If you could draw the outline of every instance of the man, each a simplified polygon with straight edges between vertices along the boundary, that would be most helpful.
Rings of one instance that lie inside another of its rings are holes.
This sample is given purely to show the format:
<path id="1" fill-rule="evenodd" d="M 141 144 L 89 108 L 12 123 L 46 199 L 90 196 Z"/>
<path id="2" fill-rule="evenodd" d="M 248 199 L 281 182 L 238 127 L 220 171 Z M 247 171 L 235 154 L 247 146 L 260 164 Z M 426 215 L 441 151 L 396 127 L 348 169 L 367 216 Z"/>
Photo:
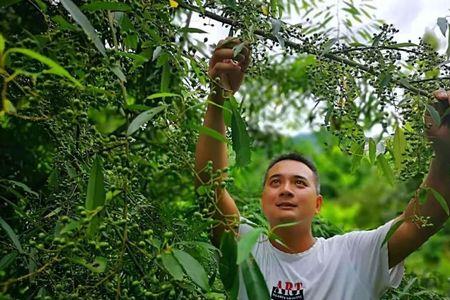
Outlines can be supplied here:
<path id="1" fill-rule="evenodd" d="M 289 154 L 275 159 L 267 170 L 261 200 L 262 209 L 271 227 L 288 222 L 297 222 L 293 226 L 278 228 L 274 231 L 281 239 L 285 245 L 261 236 L 252 252 L 264 276 L 272 299 L 378 299 L 387 288 L 399 285 L 403 271 L 403 260 L 440 229 L 448 217 L 440 204 L 434 198 L 432 193 L 428 193 L 427 200 L 422 206 L 416 198 L 412 199 L 401 216 L 374 230 L 353 232 L 327 239 L 313 237 L 311 229 L 312 219 L 320 210 L 323 201 L 316 168 L 310 161 L 297 154 Z M 222 108 L 224 101 L 224 89 L 234 93 L 239 89 L 250 60 L 250 47 L 244 47 L 241 55 L 233 59 L 233 47 L 240 42 L 236 39 L 229 39 L 219 43 L 212 56 L 209 67 L 209 75 L 217 81 L 213 85 L 204 121 L 205 126 L 225 135 L 225 127 Z M 438 192 L 449 202 L 450 198 L 450 133 L 448 120 L 438 127 L 428 115 L 425 120 L 428 129 L 427 136 L 431 141 L 435 154 L 424 184 Z M 198 184 L 209 180 L 208 175 L 203 171 L 208 161 L 212 161 L 213 170 L 227 168 L 227 148 L 225 143 L 201 133 L 196 150 L 196 169 L 200 178 Z M 225 229 L 232 229 L 239 219 L 239 210 L 226 189 L 220 186 L 216 189 L 217 207 L 216 218 L 223 221 L 221 225 L 214 228 L 212 239 L 214 244 L 219 245 L 221 235 Z M 440 91 L 434 94 L 439 103 L 441 112 L 448 108 L 450 101 L 450 92 Z M 387 233 L 393 224 L 400 219 L 404 220 L 386 244 L 382 245 Z M 433 226 L 422 227 L 418 217 L 428 217 Z M 245 288 L 241 277 L 239 299 L 247 299 Z M 240 224 L 238 233 L 242 235 L 249 231 L 250 226 Z"/>

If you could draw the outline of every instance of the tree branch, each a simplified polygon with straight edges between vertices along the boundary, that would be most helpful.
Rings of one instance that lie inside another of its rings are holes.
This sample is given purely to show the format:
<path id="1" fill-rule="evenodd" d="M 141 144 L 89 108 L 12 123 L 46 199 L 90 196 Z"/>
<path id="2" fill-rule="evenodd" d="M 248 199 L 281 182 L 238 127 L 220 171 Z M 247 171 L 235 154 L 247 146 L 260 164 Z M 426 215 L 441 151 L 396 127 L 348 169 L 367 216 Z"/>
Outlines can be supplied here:
<path id="1" fill-rule="evenodd" d="M 200 8 L 183 2 L 184 3 L 180 3 L 180 7 L 192 11 L 196 12 L 207 17 L 228 25 L 239 27 L 244 27 L 239 21 L 227 18 L 206 10 L 203 13 Z M 357 68 L 361 70 L 374 76 L 378 76 L 377 72 L 369 67 L 352 60 L 337 55 L 333 53 L 325 53 L 320 56 L 350 66 Z M 408 82 L 399 78 L 393 78 L 390 80 L 397 85 L 415 94 L 427 97 L 430 96 L 430 92 L 414 87 Z M 255 34 L 277 43 L 278 43 L 278 38 L 274 35 L 270 33 L 265 32 L 261 30 L 255 30 L 254 32 Z M 307 52 L 300 44 L 287 40 L 286 39 L 285 45 L 291 48 Z M 317 53 L 309 53 L 313 54 L 317 55 Z"/>

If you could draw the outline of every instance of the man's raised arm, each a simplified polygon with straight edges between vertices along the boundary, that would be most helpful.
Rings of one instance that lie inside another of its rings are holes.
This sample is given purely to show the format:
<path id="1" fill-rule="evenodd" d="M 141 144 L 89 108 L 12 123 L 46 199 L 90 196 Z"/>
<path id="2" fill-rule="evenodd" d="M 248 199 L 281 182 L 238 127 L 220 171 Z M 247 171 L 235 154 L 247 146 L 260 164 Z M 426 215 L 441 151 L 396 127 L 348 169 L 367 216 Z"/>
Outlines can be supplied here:
<path id="1" fill-rule="evenodd" d="M 233 47 L 241 42 L 235 38 L 230 38 L 219 42 L 210 61 L 208 74 L 214 81 L 208 101 L 207 110 L 204 119 L 204 126 L 218 132 L 225 137 L 226 130 L 223 116 L 224 92 L 236 92 L 239 88 L 244 77 L 244 71 L 248 67 L 250 58 L 250 51 L 246 46 L 238 56 L 233 58 Z M 209 174 L 204 170 L 209 161 L 212 161 L 213 171 L 226 168 L 228 164 L 227 145 L 221 141 L 205 134 L 201 133 L 196 148 L 195 169 L 199 176 L 196 181 L 196 187 L 209 181 Z M 220 244 L 220 236 L 226 228 L 231 228 L 239 219 L 239 211 L 234 201 L 229 194 L 226 189 L 219 184 L 215 191 L 216 198 L 217 210 L 214 217 L 224 223 L 214 228 L 212 240 L 215 245 Z M 223 181 L 226 175 L 219 180 Z"/>
<path id="2" fill-rule="evenodd" d="M 405 220 L 394 234 L 388 243 L 389 259 L 389 266 L 393 267 L 422 245 L 426 240 L 439 230 L 448 218 L 448 216 L 439 202 L 435 198 L 434 192 L 428 192 L 426 202 L 422 205 L 416 197 L 412 199 L 401 217 Z M 425 124 L 427 128 L 427 136 L 431 143 L 435 153 L 435 157 L 432 160 L 427 177 L 424 183 L 424 188 L 430 188 L 439 193 L 445 200 L 450 208 L 450 115 L 444 116 L 444 111 L 448 112 L 450 101 L 450 92 L 441 90 L 434 93 L 438 102 L 435 106 L 442 117 L 442 123 L 438 126 L 428 114 L 425 118 Z M 432 226 L 421 226 L 420 221 L 415 216 L 428 218 Z"/>

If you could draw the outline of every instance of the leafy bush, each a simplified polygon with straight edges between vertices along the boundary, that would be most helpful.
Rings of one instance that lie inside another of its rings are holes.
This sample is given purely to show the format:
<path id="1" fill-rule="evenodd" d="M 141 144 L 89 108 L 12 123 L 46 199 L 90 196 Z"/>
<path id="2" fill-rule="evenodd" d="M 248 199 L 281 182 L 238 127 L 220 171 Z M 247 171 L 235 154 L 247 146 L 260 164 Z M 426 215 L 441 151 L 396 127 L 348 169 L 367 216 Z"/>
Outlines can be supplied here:
<path id="1" fill-rule="evenodd" d="M 352 165 L 356 170 L 364 154 L 392 179 L 394 174 L 404 178 L 422 176 L 431 154 L 421 134 L 423 130 L 421 115 L 427 107 L 426 96 L 440 85 L 449 85 L 432 74 L 449 75 L 445 60 L 426 44 L 398 43 L 393 41 L 394 28 L 383 24 L 374 35 L 370 28 L 381 23 L 373 18 L 369 4 L 345 4 L 341 21 L 348 30 L 345 34 L 330 26 L 333 14 L 315 7 L 315 1 L 281 1 L 237 3 L 233 1 L 203 2 L 150 1 L 92 2 L 66 0 L 45 2 L 12 0 L 0 3 L 0 51 L 1 97 L 0 224 L 5 234 L 0 237 L 0 296 L 8 298 L 189 298 L 224 298 L 227 293 L 218 275 L 219 250 L 208 243 L 208 232 L 215 222 L 212 218 L 214 207 L 213 182 L 194 190 L 194 149 L 200 126 L 208 88 L 206 39 L 200 41 L 194 36 L 204 31 L 189 26 L 192 15 L 223 22 L 242 39 L 252 43 L 254 59 L 243 94 L 252 101 L 230 102 L 235 122 L 231 125 L 233 156 L 238 165 L 248 162 L 251 149 L 265 148 L 268 154 L 278 152 L 277 143 L 282 137 L 268 128 L 261 128 L 260 123 L 277 118 L 289 109 L 302 116 L 301 122 L 317 126 L 317 120 L 338 138 L 341 149 L 353 155 Z M 314 20 L 291 26 L 281 20 L 280 16 L 295 12 L 306 18 L 316 12 Z M 331 236 L 341 231 L 324 220 L 316 220 L 315 229 L 318 235 Z M 366 140 L 366 133 L 380 123 L 384 132 L 376 139 Z M 369 24 L 352 33 L 353 24 L 362 22 L 363 14 L 372 19 Z M 259 215 L 259 207 L 255 203 L 241 209 L 247 214 Z M 236 198 L 258 197 L 236 191 Z M 397 95 L 397 87 L 403 88 L 403 96 Z M 277 49 L 284 55 L 280 57 L 272 51 Z"/>

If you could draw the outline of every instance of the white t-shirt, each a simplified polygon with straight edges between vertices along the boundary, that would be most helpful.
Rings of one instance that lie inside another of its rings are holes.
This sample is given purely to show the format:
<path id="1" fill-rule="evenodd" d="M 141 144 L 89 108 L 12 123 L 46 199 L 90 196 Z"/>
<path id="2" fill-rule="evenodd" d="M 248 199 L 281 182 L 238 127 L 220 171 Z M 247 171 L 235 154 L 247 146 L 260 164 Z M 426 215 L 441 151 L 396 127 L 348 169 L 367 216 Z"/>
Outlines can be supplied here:
<path id="1" fill-rule="evenodd" d="M 388 263 L 388 256 L 387 243 L 380 247 L 393 221 L 392 221 L 374 230 L 366 231 L 356 231 L 326 239 L 317 237 L 315 244 L 309 249 L 301 253 L 289 254 L 276 249 L 264 235 L 260 236 L 258 242 L 251 251 L 264 277 L 272 300 L 320 300 L 330 299 L 343 300 L 347 299 L 362 300 L 379 299 L 389 287 L 399 287 L 403 274 L 403 262 L 389 270 Z M 239 300 L 248 299 L 241 273 L 240 278 Z M 238 231 L 242 235 L 253 229 L 249 224 L 241 224 Z"/>

